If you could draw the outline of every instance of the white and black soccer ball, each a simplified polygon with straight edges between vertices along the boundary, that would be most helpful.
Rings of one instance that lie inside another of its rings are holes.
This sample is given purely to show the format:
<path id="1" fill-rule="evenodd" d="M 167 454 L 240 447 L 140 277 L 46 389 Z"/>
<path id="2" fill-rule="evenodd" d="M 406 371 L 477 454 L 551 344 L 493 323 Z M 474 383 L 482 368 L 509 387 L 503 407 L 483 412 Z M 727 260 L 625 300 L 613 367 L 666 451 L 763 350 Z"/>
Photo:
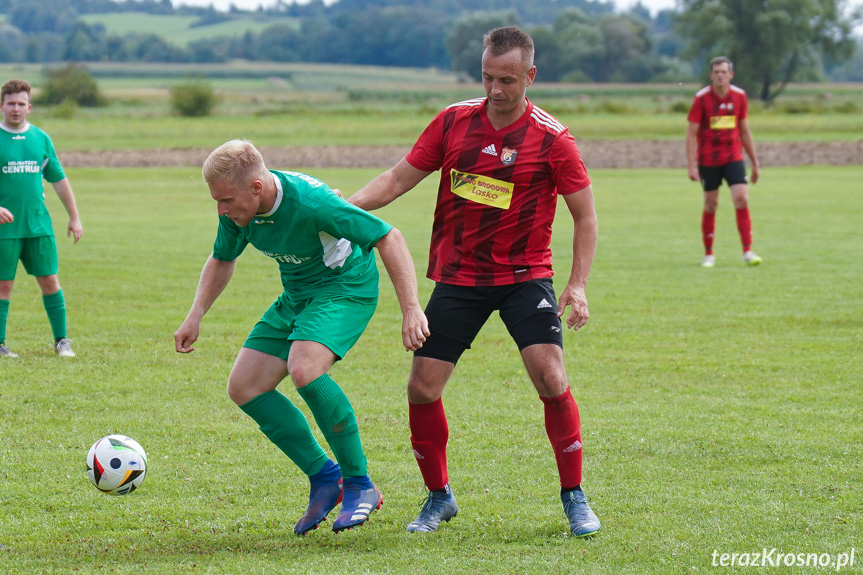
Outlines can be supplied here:
<path id="1" fill-rule="evenodd" d="M 104 493 L 111 495 L 125 495 L 132 492 L 140 486 L 144 479 L 147 467 L 147 456 L 142 446 L 132 438 L 122 435 L 108 435 L 95 442 L 91 447 L 87 455 L 87 473 L 88 477 L 95 487 Z"/>

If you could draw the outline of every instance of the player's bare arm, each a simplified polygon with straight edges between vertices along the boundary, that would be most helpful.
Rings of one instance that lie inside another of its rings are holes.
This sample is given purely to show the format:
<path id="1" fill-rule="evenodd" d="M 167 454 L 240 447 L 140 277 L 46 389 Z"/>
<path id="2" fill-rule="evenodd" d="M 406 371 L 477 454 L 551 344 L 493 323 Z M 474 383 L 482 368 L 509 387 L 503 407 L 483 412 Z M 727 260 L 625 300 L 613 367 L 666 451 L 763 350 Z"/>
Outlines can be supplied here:
<path id="1" fill-rule="evenodd" d="M 686 154 L 688 169 L 688 175 L 690 180 L 698 182 L 700 178 L 697 165 L 697 138 L 698 124 L 693 122 L 688 122 L 686 141 Z"/>
<path id="2" fill-rule="evenodd" d="M 192 307 L 183 323 L 174 334 L 176 352 L 189 353 L 196 349 L 192 346 L 199 336 L 201 322 L 203 317 L 228 284 L 234 272 L 236 261 L 227 262 L 209 257 L 203 268 Z"/>
<path id="3" fill-rule="evenodd" d="M 393 228 L 382 238 L 377 242 L 376 246 L 390 278 L 394 286 L 403 316 L 402 335 L 405 350 L 412 351 L 419 349 L 430 334 L 427 319 L 419 303 L 415 268 L 406 243 L 399 229 Z"/>
<path id="4" fill-rule="evenodd" d="M 563 317 L 566 307 L 570 306 L 570 313 L 566 320 L 567 327 L 577 330 L 584 326 L 590 317 L 585 291 L 587 281 L 595 254 L 598 234 L 598 224 L 591 185 L 577 192 L 563 196 L 573 219 L 574 226 L 572 267 L 569 279 L 559 298 L 558 317 Z"/>
<path id="5" fill-rule="evenodd" d="M 72 236 L 76 244 L 83 236 L 83 227 L 78 212 L 72 188 L 67 177 L 61 180 L 52 184 L 52 186 L 65 209 L 69 217 L 69 221 L 67 225 L 67 237 Z"/>
<path id="6" fill-rule="evenodd" d="M 367 211 L 375 210 L 387 205 L 414 187 L 431 173 L 417 169 L 410 165 L 404 157 L 393 168 L 381 174 L 348 199 L 349 202 Z"/>
<path id="7" fill-rule="evenodd" d="M 743 147 L 750 159 L 752 166 L 750 180 L 752 184 L 756 183 L 760 175 L 760 169 L 759 164 L 755 150 L 754 141 L 747 118 L 740 119 L 740 136 Z"/>
<path id="8" fill-rule="evenodd" d="M 8 223 L 12 223 L 14 221 L 14 217 L 12 213 L 7 208 L 0 207 L 0 225 Z"/>

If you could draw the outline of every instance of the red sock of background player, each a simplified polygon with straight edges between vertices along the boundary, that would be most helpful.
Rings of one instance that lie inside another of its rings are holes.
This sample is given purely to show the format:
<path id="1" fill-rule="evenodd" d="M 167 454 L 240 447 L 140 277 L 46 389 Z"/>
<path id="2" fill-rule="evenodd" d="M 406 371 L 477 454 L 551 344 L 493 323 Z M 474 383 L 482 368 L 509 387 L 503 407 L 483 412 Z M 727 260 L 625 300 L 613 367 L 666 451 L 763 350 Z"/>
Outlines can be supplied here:
<path id="1" fill-rule="evenodd" d="M 752 239 L 752 223 L 748 207 L 736 209 L 736 217 L 737 225 L 744 253 L 751 249 Z"/>
<path id="2" fill-rule="evenodd" d="M 703 241 L 706 255 L 713 255 L 713 246 L 715 227 L 715 218 L 716 214 L 715 212 L 711 213 L 704 211 L 702 215 L 702 220 L 701 225 Z"/>
<path id="3" fill-rule="evenodd" d="M 580 486 L 582 479 L 582 449 L 579 410 L 569 388 L 563 394 L 555 398 L 541 398 L 544 404 L 545 420 L 546 431 L 553 448 L 559 472 L 562 491 L 569 490 Z"/>
<path id="4" fill-rule="evenodd" d="M 446 448 L 448 441 L 448 424 L 441 398 L 435 402 L 427 404 L 414 404 L 409 402 L 409 422 L 411 433 L 411 442 L 415 456 L 426 486 L 430 491 L 441 490 L 448 484 L 448 476 L 446 456 Z"/>

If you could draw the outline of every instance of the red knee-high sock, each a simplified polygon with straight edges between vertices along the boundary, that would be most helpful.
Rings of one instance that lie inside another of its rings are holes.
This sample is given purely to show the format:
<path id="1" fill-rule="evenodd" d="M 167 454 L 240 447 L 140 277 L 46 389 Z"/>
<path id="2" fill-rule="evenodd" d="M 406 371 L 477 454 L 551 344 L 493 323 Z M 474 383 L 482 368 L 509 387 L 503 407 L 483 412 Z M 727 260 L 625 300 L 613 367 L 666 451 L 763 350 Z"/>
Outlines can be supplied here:
<path id="1" fill-rule="evenodd" d="M 744 252 L 751 250 L 752 238 L 752 224 L 750 214 L 748 207 L 745 207 L 736 209 L 736 216 L 737 226 Z"/>
<path id="2" fill-rule="evenodd" d="M 704 211 L 702 215 L 702 220 L 701 225 L 703 241 L 706 255 L 711 255 L 713 252 L 713 247 L 715 228 L 715 218 L 716 214 L 715 212 L 711 213 Z"/>
<path id="3" fill-rule="evenodd" d="M 553 448 L 559 472 L 562 488 L 571 489 L 581 484 L 582 478 L 582 447 L 579 412 L 577 405 L 568 388 L 563 394 L 555 398 L 541 398 L 544 404 L 545 420 L 546 431 Z"/>
<path id="4" fill-rule="evenodd" d="M 426 486 L 430 491 L 442 489 L 448 482 L 448 476 L 446 454 L 446 448 L 448 441 L 448 425 L 441 398 L 435 402 L 427 404 L 417 404 L 409 403 L 409 422 L 411 433 L 411 442 L 415 456 Z"/>

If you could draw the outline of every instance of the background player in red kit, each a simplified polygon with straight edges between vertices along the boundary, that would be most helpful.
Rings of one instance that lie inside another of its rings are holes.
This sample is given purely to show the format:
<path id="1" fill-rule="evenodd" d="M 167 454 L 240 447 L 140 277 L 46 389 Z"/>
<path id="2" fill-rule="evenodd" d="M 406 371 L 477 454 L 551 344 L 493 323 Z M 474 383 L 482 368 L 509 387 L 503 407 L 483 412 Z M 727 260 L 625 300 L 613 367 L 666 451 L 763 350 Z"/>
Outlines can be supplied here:
<path id="1" fill-rule="evenodd" d="M 718 201 L 718 190 L 723 179 L 729 184 L 736 211 L 736 220 L 743 248 L 743 262 L 752 266 L 761 264 L 761 258 L 752 251 L 752 225 L 748 205 L 748 185 L 742 151 L 746 151 L 752 165 L 751 182 L 756 183 L 759 177 L 759 164 L 755 151 L 753 138 L 748 123 L 747 97 L 742 89 L 731 84 L 734 75 L 732 62 L 727 57 L 718 57 L 711 60 L 711 85 L 704 88 L 697 93 L 689 113 L 686 146 L 689 178 L 694 181 L 700 181 L 704 191 L 704 209 L 702 217 L 702 233 L 705 250 L 702 267 L 712 267 L 716 264 L 713 249 L 715 217 Z"/>
<path id="2" fill-rule="evenodd" d="M 594 535 L 601 528 L 582 491 L 582 444 L 578 407 L 570 392 L 562 352 L 561 315 L 571 306 L 566 326 L 578 330 L 589 318 L 585 289 L 597 242 L 597 222 L 590 180 L 575 143 L 567 128 L 526 99 L 526 90 L 536 76 L 533 40 L 517 27 L 495 28 L 484 37 L 482 76 L 487 97 L 452 104 L 437 115 L 405 157 L 348 200 L 368 210 L 389 204 L 436 170 L 442 170 L 432 231 L 428 277 L 437 283 L 426 309 L 431 335 L 415 354 L 407 388 L 412 446 L 429 494 L 417 519 L 408 525 L 407 531 L 433 531 L 456 515 L 457 503 L 449 485 L 446 455 L 448 424 L 440 396 L 458 360 L 493 311 L 497 310 L 520 350 L 527 371 L 545 407 L 545 425 L 558 465 L 564 509 L 574 536 Z M 552 282 L 551 230 L 558 194 L 562 195 L 574 221 L 573 261 L 569 279 L 557 303 Z"/>

